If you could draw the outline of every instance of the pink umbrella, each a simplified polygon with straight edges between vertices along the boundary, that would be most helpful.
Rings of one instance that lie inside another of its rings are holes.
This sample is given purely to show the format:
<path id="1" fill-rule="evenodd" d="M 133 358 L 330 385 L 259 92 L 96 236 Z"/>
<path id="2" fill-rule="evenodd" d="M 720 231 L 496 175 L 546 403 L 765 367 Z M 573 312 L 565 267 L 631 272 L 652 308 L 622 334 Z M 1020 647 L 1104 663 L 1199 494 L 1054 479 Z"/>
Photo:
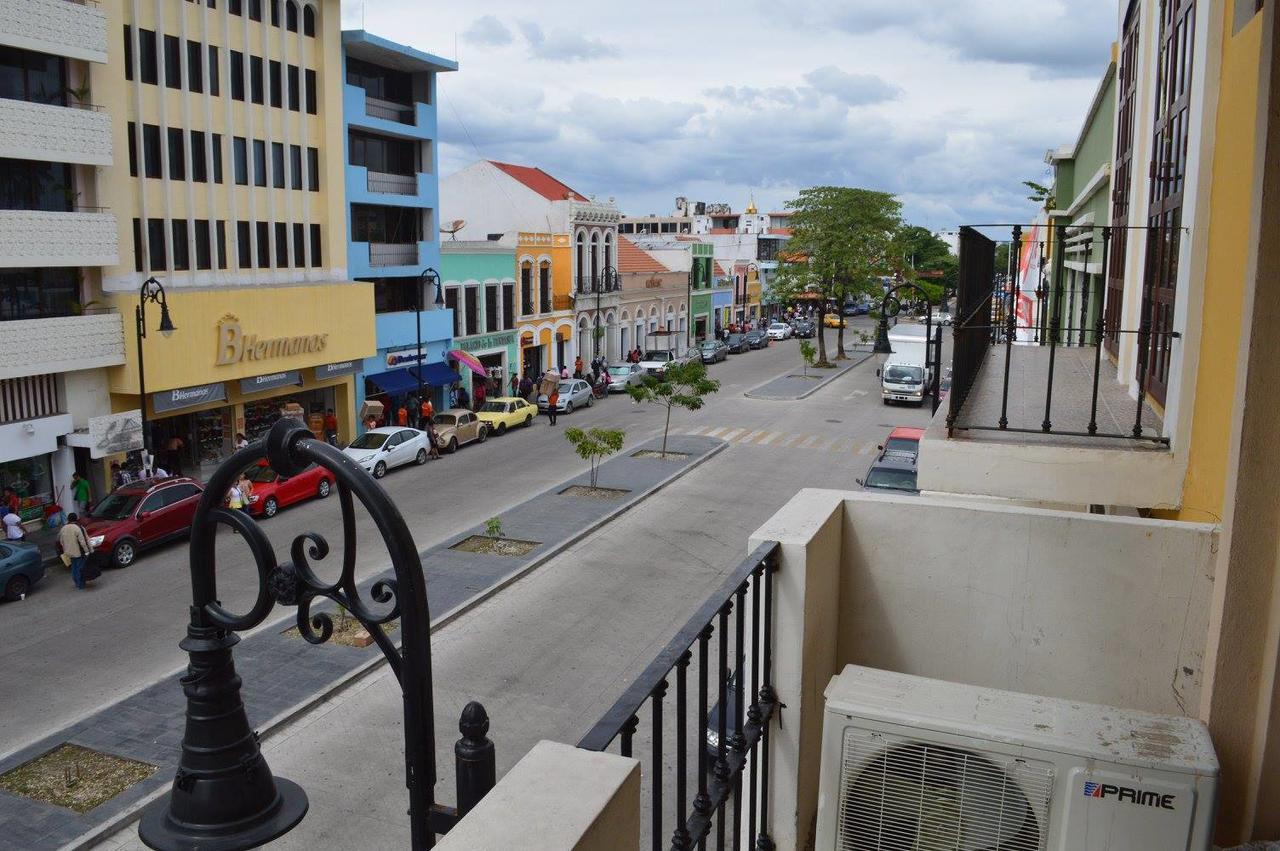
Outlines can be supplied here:
<path id="1" fill-rule="evenodd" d="M 488 373 L 486 368 L 477 358 L 470 354 L 461 350 L 453 350 L 449 352 L 449 357 L 466 366 L 479 376 L 483 377 L 487 377 Z"/>

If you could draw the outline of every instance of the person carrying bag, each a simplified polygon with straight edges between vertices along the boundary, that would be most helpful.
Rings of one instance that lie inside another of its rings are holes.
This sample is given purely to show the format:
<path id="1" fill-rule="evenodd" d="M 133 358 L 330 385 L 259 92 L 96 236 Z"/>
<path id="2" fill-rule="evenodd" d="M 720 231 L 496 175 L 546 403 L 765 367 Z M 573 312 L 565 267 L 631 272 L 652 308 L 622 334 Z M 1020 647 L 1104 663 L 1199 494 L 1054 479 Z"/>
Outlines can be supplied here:
<path id="1" fill-rule="evenodd" d="M 88 563 L 89 556 L 92 552 L 92 548 L 83 529 L 78 523 L 78 515 L 70 512 L 66 523 L 58 532 L 58 542 L 61 548 L 61 559 L 70 569 L 73 582 L 78 590 L 84 590 L 87 583 L 100 576 L 100 569 Z"/>

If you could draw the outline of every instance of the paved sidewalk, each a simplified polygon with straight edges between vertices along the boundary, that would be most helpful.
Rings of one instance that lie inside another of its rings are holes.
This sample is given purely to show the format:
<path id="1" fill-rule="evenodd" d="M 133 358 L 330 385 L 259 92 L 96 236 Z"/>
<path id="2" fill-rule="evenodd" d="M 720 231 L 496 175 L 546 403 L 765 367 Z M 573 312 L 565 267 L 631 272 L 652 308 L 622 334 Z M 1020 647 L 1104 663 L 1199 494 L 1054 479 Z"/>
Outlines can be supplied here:
<path id="1" fill-rule="evenodd" d="M 656 440 L 633 447 L 601 466 L 599 486 L 631 489 L 624 499 L 609 501 L 560 495 L 565 486 L 587 483 L 587 474 L 569 479 L 500 515 L 504 536 L 541 542 L 525 558 L 508 558 L 453 551 L 448 547 L 471 535 L 484 533 L 483 526 L 467 529 L 422 553 L 434 627 L 523 575 L 724 448 L 723 440 L 673 434 L 667 449 L 689 454 L 681 460 L 635 459 L 630 454 L 641 448 L 657 448 Z M 125 821 L 147 799 L 170 785 L 176 765 L 184 724 L 185 703 L 175 673 L 103 710 L 0 760 L 0 774 L 66 742 L 157 765 L 154 776 L 85 814 L 0 792 L 0 849 L 36 849 L 83 845 Z M 303 713 L 352 677 L 382 662 L 377 647 L 355 648 L 333 645 L 317 648 L 281 633 L 294 623 L 293 608 L 271 626 L 244 639 L 235 650 L 237 669 L 244 681 L 243 698 L 251 720 L 263 734 Z M 359 584 L 364 595 L 374 581 L 392 576 L 390 569 Z"/>
<path id="2" fill-rule="evenodd" d="M 845 347 L 851 360 L 845 361 L 833 361 L 837 367 L 830 369 L 809 369 L 806 375 L 804 371 L 783 374 L 748 391 L 744 395 L 750 398 L 778 401 L 791 401 L 803 399 L 807 397 L 861 364 L 871 357 L 871 352 Z"/>

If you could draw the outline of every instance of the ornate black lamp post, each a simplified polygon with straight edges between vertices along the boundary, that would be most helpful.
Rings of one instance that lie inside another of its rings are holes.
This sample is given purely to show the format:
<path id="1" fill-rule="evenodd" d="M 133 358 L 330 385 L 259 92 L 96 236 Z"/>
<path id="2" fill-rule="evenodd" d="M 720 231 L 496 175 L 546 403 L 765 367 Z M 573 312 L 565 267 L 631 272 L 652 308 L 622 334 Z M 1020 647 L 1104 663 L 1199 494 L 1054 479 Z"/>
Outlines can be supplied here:
<path id="1" fill-rule="evenodd" d="M 232 656 L 239 632 L 262 624 L 276 604 L 297 607 L 297 626 L 303 638 L 314 645 L 324 643 L 333 633 L 331 616 L 310 611 L 316 598 L 327 598 L 346 608 L 373 637 L 400 683 L 403 696 L 406 776 L 412 849 L 429 849 L 493 784 L 493 751 L 485 736 L 488 721 L 480 704 L 469 704 L 462 717 L 463 740 L 457 746 L 460 807 L 456 811 L 433 802 L 436 769 L 428 606 L 422 563 L 403 516 L 379 484 L 337 449 L 318 439 L 300 421 L 283 417 L 262 439 L 235 453 L 215 471 L 203 494 L 191 527 L 190 562 L 193 596 L 187 635 L 180 645 L 191 657 L 182 687 L 188 703 L 181 757 L 170 794 L 144 809 L 139 831 L 146 845 L 164 851 L 199 848 L 232 851 L 259 846 L 293 829 L 308 811 L 307 795 L 296 783 L 272 776 L 247 717 Z M 293 539 L 289 561 L 277 563 L 271 543 L 252 517 L 222 506 L 223 496 L 241 471 L 264 457 L 283 476 L 293 476 L 315 463 L 335 477 L 342 515 L 341 574 L 332 584 L 318 577 L 310 564 L 327 558 L 331 548 L 324 536 L 310 531 Z M 222 607 L 217 590 L 215 536 L 219 524 L 232 528 L 248 547 L 258 572 L 257 597 L 248 612 L 234 613 Z M 356 583 L 355 498 L 371 514 L 390 556 L 395 577 L 374 582 L 368 594 L 375 606 L 363 599 Z M 383 627 L 399 617 L 403 645 L 397 649 Z"/>
<path id="2" fill-rule="evenodd" d="M 152 443 L 147 418 L 147 406 L 143 341 L 147 337 L 145 318 L 145 306 L 148 302 L 159 304 L 161 313 L 158 329 L 163 335 L 168 336 L 176 330 L 169 313 L 165 291 L 161 283 L 155 277 L 149 277 L 140 287 L 139 302 L 135 310 L 140 406 L 145 462 L 149 467 L 152 463 Z"/>
<path id="3" fill-rule="evenodd" d="M 933 371 L 930 378 L 932 399 L 931 413 L 936 413 L 940 403 L 938 396 L 941 366 L 941 333 L 934 339 L 932 332 L 932 312 L 933 304 L 926 291 L 916 283 L 906 282 L 888 289 L 882 300 L 876 338 L 872 351 L 882 360 L 893 351 L 888 335 L 889 330 L 888 319 L 890 315 L 897 316 L 901 309 L 901 303 L 895 294 L 904 289 L 913 289 L 926 303 L 926 368 L 930 365 L 928 352 L 932 350 Z"/>
<path id="4" fill-rule="evenodd" d="M 436 297 L 434 303 L 437 308 L 441 307 L 444 303 L 441 280 L 438 272 L 432 267 L 428 267 L 420 273 L 418 285 L 415 289 L 416 340 L 417 344 L 415 374 L 418 380 L 418 399 L 420 405 L 424 394 L 424 383 L 422 378 L 423 360 L 422 346 L 421 315 L 425 293 L 425 288 L 429 283 L 434 283 L 436 287 Z"/>

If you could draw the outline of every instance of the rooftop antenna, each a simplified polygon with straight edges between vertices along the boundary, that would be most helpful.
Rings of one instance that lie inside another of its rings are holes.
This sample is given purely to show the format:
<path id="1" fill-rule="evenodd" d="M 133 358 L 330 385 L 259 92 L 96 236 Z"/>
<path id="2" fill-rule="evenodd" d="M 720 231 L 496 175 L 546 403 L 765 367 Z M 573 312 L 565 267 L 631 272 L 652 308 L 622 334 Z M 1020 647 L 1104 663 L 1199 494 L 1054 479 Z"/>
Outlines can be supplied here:
<path id="1" fill-rule="evenodd" d="M 465 220 L 460 219 L 452 220 L 447 226 L 441 225 L 440 232 L 449 234 L 451 241 L 456 241 L 456 234 L 465 227 Z"/>

